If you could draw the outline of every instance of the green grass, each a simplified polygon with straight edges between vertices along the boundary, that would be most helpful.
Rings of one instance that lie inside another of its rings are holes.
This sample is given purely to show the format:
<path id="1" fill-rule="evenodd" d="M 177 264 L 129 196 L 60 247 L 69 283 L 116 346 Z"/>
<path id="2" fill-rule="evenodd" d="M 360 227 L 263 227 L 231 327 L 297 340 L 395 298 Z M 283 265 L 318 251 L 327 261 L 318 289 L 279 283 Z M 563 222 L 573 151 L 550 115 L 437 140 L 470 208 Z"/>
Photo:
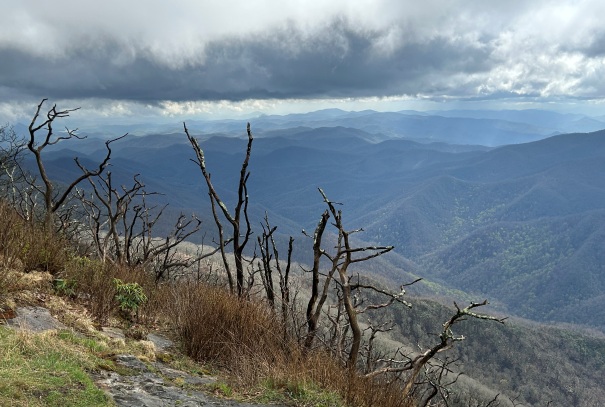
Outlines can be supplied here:
<path id="1" fill-rule="evenodd" d="M 312 383 L 308 383 L 296 381 L 288 381 L 268 379 L 262 383 L 260 391 L 261 396 L 256 400 L 261 402 L 280 403 L 289 403 L 294 402 L 298 405 L 320 407 L 342 407 L 346 405 L 342 399 L 337 393 L 323 389 Z"/>
<path id="2" fill-rule="evenodd" d="M 48 332 L 39 334 L 16 332 L 0 326 L 0 406 L 83 406 L 112 406 L 113 404 L 105 394 L 95 386 L 87 372 L 96 368 L 98 360 L 91 351 L 98 349 L 94 341 L 77 338 L 72 334 L 63 332 Z"/>

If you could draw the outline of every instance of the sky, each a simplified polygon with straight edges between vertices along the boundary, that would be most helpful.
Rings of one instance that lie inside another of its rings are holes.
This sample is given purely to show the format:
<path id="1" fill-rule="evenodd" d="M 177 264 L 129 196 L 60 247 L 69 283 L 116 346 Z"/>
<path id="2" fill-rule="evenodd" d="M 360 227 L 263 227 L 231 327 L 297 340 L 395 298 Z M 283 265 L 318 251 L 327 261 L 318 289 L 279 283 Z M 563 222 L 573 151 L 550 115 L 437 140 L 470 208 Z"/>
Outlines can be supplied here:
<path id="1" fill-rule="evenodd" d="M 79 115 L 111 121 L 242 117 L 259 113 L 281 114 L 331 108 L 348 110 L 457 109 L 543 108 L 595 115 L 605 115 L 605 3 L 601 0 L 298 0 L 213 1 L 205 0 L 114 0 L 94 1 L 72 0 L 0 0 L 0 123 L 27 120 L 43 97 L 63 108 L 82 107 Z"/>

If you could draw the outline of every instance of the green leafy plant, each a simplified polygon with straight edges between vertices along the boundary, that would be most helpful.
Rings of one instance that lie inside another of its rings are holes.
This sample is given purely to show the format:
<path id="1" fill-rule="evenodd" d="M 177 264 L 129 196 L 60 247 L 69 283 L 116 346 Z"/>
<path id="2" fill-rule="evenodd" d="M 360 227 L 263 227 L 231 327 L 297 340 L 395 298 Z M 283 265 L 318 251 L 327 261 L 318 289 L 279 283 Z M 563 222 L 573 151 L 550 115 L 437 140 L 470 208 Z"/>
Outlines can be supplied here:
<path id="1" fill-rule="evenodd" d="M 137 283 L 125 283 L 121 280 L 114 277 L 113 281 L 117 292 L 115 298 L 118 302 L 119 309 L 131 315 L 137 313 L 140 306 L 144 304 L 148 299 L 144 292 L 142 287 Z"/>
<path id="2" fill-rule="evenodd" d="M 211 387 L 212 391 L 217 395 L 219 395 L 225 397 L 229 397 L 233 396 L 233 389 L 227 383 L 221 382 L 216 382 L 218 383 L 214 383 Z"/>
<path id="3" fill-rule="evenodd" d="M 76 295 L 75 289 L 77 284 L 76 281 L 69 279 L 62 279 L 58 278 L 53 280 L 53 287 L 56 293 L 63 296 L 67 296 L 73 299 Z"/>

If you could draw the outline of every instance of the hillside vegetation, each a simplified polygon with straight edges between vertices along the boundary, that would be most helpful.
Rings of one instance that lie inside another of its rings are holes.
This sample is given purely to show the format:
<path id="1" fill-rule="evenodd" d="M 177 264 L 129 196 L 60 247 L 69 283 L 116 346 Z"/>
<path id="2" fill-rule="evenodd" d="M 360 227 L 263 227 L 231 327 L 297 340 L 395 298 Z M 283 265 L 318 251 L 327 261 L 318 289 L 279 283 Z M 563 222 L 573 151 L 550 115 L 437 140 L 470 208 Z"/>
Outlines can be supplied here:
<path id="1" fill-rule="evenodd" d="M 600 329 L 605 327 L 604 313 L 586 313 L 587 309 L 603 309 L 603 252 L 600 248 L 605 218 L 605 133 L 565 134 L 530 143 L 505 146 L 495 149 L 434 143 L 424 144 L 404 139 L 379 139 L 380 135 L 357 129 L 339 128 L 292 129 L 257 135 L 250 168 L 252 176 L 248 185 L 251 219 L 262 219 L 266 211 L 278 229 L 276 239 L 286 242 L 288 234 L 299 238 L 301 229 L 312 230 L 323 208 L 316 189 L 319 185 L 338 202 L 344 202 L 353 227 L 363 227 L 366 233 L 361 238 L 367 242 L 394 245 L 396 253 L 402 257 L 390 256 L 390 269 L 422 276 L 441 286 L 464 291 L 492 299 L 504 311 L 534 320 L 577 323 Z M 212 215 L 194 164 L 187 160 L 194 158 L 182 133 L 121 140 L 115 143 L 112 171 L 117 181 L 127 183 L 132 173 L 140 173 L 150 190 L 163 191 L 165 195 L 148 198 L 159 204 L 169 203 L 172 213 L 195 211 L 206 223 L 212 223 Z M 218 191 L 227 204 L 235 205 L 233 186 L 237 184 L 243 140 L 223 135 L 206 135 L 200 139 Z M 58 178 L 69 179 L 73 151 L 59 150 L 49 153 L 48 167 Z M 310 249 L 296 238 L 294 257 L 308 264 Z M 92 163 L 100 152 L 86 156 Z M 392 271 L 384 277 L 394 278 Z"/>
<path id="2" fill-rule="evenodd" d="M 0 378 L 0 404 L 20 406 L 107 406 L 115 404 L 90 378 L 103 369 L 128 374 L 114 362 L 117 354 L 131 352 L 147 363 L 157 358 L 193 372 L 206 372 L 210 369 L 220 373 L 223 381 L 214 386 L 195 388 L 221 395 L 260 402 L 276 402 L 291 405 L 321 405 L 330 406 L 359 405 L 408 406 L 411 400 L 402 400 L 396 387 L 378 380 L 351 376 L 338 360 L 320 348 L 303 355 L 298 344 L 282 337 L 283 328 L 273 312 L 261 300 L 242 300 L 216 284 L 189 280 L 155 283 L 152 275 L 144 270 L 113 265 L 77 255 L 76 248 L 61 240 L 43 238 L 44 231 L 23 221 L 11 207 L 2 202 L 0 206 L 0 222 L 2 229 L 11 232 L 3 235 L 0 244 L 3 250 L 0 260 L 0 315 L 2 324 L 19 306 L 41 306 L 49 309 L 69 328 L 39 334 L 12 331 L 0 325 Z M 179 341 L 179 349 L 173 355 L 157 351 L 147 342 L 140 342 L 150 331 L 159 331 Z M 101 334 L 97 329 L 107 325 L 123 328 L 128 341 L 113 340 Z M 137 300 L 135 292 L 141 292 L 144 296 Z M 130 291 L 120 290 L 129 285 Z"/>
<path id="3" fill-rule="evenodd" d="M 475 310 L 488 304 L 473 299 L 493 298 L 498 313 L 509 312 L 536 320 L 575 322 L 602 329 L 604 315 L 590 311 L 602 301 L 601 238 L 604 189 L 601 164 L 605 149 L 605 133 L 561 135 L 532 143 L 491 149 L 386 139 L 359 129 L 337 128 L 298 129 L 257 139 L 251 160 L 252 134 L 248 126 L 248 149 L 243 155 L 241 139 L 218 135 L 199 140 L 184 129 L 191 146 L 175 135 L 139 139 L 119 138 L 105 141 L 105 149 L 77 153 L 71 132 L 65 149 L 52 141 L 51 121 L 69 114 L 50 109 L 46 125 L 35 127 L 36 115 L 29 128 L 35 161 L 24 157 L 22 179 L 4 184 L 4 192 L 13 204 L 2 203 L 6 225 L 2 243 L 4 308 L 10 309 L 33 298 L 20 296 L 17 281 L 23 273 L 46 272 L 55 278 L 55 292 L 86 308 L 96 324 L 119 323 L 139 337 L 152 325 L 171 330 L 188 356 L 224 371 L 230 385 L 242 394 L 277 390 L 278 395 L 320 393 L 339 405 L 510 405 L 520 402 L 535 405 L 597 405 L 601 392 L 603 339 L 565 330 L 530 324 L 496 324 L 506 319 Z M 196 251 L 178 251 L 186 239 L 200 242 L 200 231 L 214 243 Z M 440 295 L 444 304 L 457 297 L 454 307 L 403 295 L 408 287 L 411 292 Z M 36 131 L 47 131 L 46 142 L 36 140 Z M 303 228 L 303 237 L 286 238 Z M 65 158 L 80 155 L 75 165 Z M 111 156 L 111 171 L 104 171 Z M 193 209 L 198 215 L 183 215 Z"/>
<path id="4" fill-rule="evenodd" d="M 106 268 L 96 261 L 75 256 L 72 248 L 58 245 L 47 246 L 50 240 L 40 240 L 36 231 L 27 228 L 14 235 L 32 237 L 30 255 L 39 259 L 37 252 L 44 253 L 45 262 L 32 262 L 22 255 L 10 257 L 11 241 L 3 240 L 3 265 L 0 269 L 0 308 L 5 311 L 22 305 L 40 305 L 48 308 L 73 330 L 38 334 L 13 333 L 0 326 L 0 350 L 4 354 L 0 368 L 5 385 L 0 387 L 0 399 L 17 405 L 36 405 L 41 397 L 44 405 L 111 405 L 110 400 L 94 386 L 89 375 L 102 369 L 118 369 L 112 358 L 118 352 L 134 352 L 144 358 L 169 358 L 149 351 L 130 338 L 127 345 L 109 341 L 96 331 L 96 323 L 123 327 L 134 339 L 148 331 L 161 331 L 180 338 L 182 350 L 203 365 L 187 362 L 189 371 L 222 371 L 225 394 L 262 401 L 276 401 L 296 405 L 405 405 L 396 391 L 389 395 L 381 382 L 351 383 L 339 363 L 321 351 L 312 357 L 302 357 L 296 344 L 286 345 L 278 336 L 283 329 L 264 302 L 241 301 L 218 286 L 189 282 L 155 285 L 150 277 L 136 270 Z M 450 386 L 450 405 L 485 405 L 499 393 L 499 402 L 490 405 L 509 406 L 509 398 L 526 405 L 577 406 L 598 406 L 604 396 L 605 338 L 578 333 L 573 330 L 511 321 L 504 325 L 467 321 L 455 330 L 467 338 L 448 352 L 446 359 L 452 361 L 449 381 L 458 380 Z M 378 335 L 378 349 L 384 352 L 399 346 L 409 349 L 424 349 L 432 345 L 443 321 L 451 315 L 451 308 L 427 299 L 410 297 L 411 309 L 402 306 L 386 309 L 379 318 L 394 321 L 394 330 Z M 135 321 L 119 310 L 113 278 L 141 285 L 148 299 L 140 308 Z M 72 284 L 58 286 L 46 269 Z M 11 210 L 4 204 L 1 219 L 11 219 Z M 18 231 L 19 222 L 12 222 L 9 230 Z M 6 263 L 7 258 L 13 258 L 12 266 Z"/>

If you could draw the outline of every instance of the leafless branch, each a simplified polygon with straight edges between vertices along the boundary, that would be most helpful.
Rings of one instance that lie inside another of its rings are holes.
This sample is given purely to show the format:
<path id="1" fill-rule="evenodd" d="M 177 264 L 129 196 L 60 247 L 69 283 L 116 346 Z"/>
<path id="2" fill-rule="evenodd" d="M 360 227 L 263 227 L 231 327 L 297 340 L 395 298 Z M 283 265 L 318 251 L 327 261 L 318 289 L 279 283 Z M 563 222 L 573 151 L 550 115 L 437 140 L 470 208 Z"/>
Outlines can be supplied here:
<path id="1" fill-rule="evenodd" d="M 241 166 L 238 187 L 238 200 L 232 215 L 212 184 L 210 173 L 208 173 L 203 150 L 196 139 L 190 135 L 185 123 L 183 125 L 185 133 L 196 155 L 197 161 L 193 161 L 199 166 L 207 185 L 212 206 L 215 223 L 219 231 L 219 236 L 222 256 L 225 267 L 230 280 L 230 287 L 233 292 L 233 286 L 230 268 L 226 258 L 224 249 L 225 243 L 223 235 L 223 227 L 217 213 L 215 205 L 218 205 L 224 217 L 232 225 L 232 233 L 230 238 L 233 244 L 233 251 L 235 260 L 236 276 L 236 285 L 237 293 L 240 297 L 244 295 L 244 265 L 243 252 L 247 244 L 252 233 L 248 212 L 249 198 L 247 188 L 247 182 L 249 177 L 248 166 L 251 154 L 253 138 L 249 122 L 247 126 L 247 132 L 248 140 L 246 154 Z M 245 224 L 241 224 L 243 214 Z"/>

